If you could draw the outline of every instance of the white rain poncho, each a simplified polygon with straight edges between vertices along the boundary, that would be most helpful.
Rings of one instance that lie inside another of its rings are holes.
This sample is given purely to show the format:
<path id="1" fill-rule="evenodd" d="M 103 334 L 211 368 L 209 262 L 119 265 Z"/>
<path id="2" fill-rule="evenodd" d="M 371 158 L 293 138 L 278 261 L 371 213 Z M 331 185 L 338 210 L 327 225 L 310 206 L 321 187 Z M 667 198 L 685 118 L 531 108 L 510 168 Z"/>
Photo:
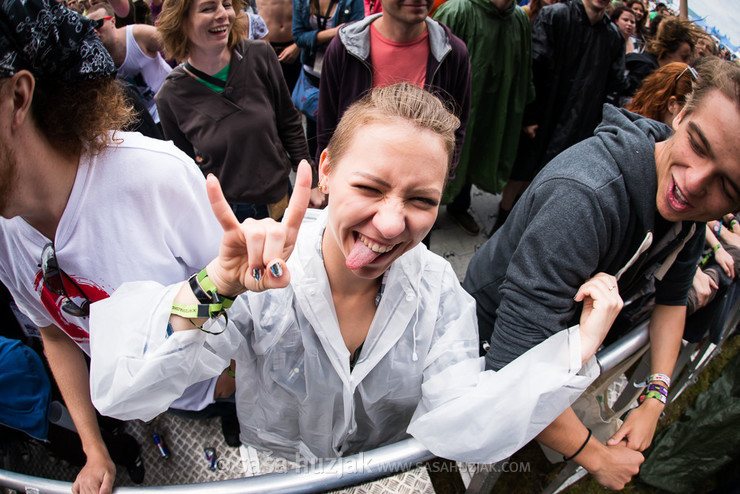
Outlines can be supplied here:
<path id="1" fill-rule="evenodd" d="M 598 374 L 593 364 L 586 376 L 580 374 L 580 341 L 577 327 L 559 333 L 498 372 L 484 371 L 483 358 L 479 358 L 474 300 L 462 289 L 449 263 L 420 245 L 400 257 L 389 269 L 383 294 L 354 370 L 349 368 L 350 355 L 340 333 L 320 249 L 326 214 L 309 212 L 300 231 L 295 250 L 288 262 L 292 281 L 288 288 L 241 295 L 230 310 L 226 332 L 217 336 L 194 330 L 166 334 L 171 306 L 180 285 L 165 287 L 149 281 L 124 285 L 109 299 L 93 304 L 91 315 L 91 391 L 94 404 L 103 414 L 120 418 L 149 420 L 166 409 L 188 384 L 219 374 L 233 358 L 236 362 L 236 399 L 242 442 L 292 458 L 299 454 L 309 461 L 356 453 L 400 440 L 410 433 L 437 455 L 467 461 L 490 462 L 505 458 L 527 442 L 566 409 Z"/>

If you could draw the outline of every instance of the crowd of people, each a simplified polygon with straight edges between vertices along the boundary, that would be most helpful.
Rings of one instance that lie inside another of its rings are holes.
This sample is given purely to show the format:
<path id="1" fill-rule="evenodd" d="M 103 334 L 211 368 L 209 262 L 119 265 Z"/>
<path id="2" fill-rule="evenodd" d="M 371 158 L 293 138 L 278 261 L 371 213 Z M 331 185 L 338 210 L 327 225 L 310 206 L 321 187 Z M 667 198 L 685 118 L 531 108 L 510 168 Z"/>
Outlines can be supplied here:
<path id="1" fill-rule="evenodd" d="M 121 420 L 149 420 L 164 411 L 194 418 L 221 417 L 224 440 L 310 461 L 361 452 L 413 435 L 438 457 L 489 464 L 505 458 L 533 439 L 586 468 L 603 486 L 619 490 L 637 473 L 665 405 L 687 316 L 709 303 L 720 288 L 733 282 L 740 260 L 740 139 L 740 68 L 711 36 L 689 21 L 685 0 L 676 16 L 663 5 L 635 0 L 533 0 L 522 9 L 512 0 L 382 1 L 336 0 L 81 0 L 28 0 L 0 4 L 0 280 L 4 285 L 0 380 L 6 405 L 0 423 L 9 438 L 30 435 L 69 453 L 81 467 L 73 492 L 111 492 L 118 463 L 140 484 L 146 472 L 135 440 L 121 431 Z M 606 435 L 589 429 L 589 417 L 573 411 L 598 372 L 592 357 L 605 339 L 612 339 L 648 314 L 651 366 L 643 400 Z M 441 205 L 464 231 L 477 236 L 481 230 L 470 212 L 472 186 L 502 196 L 495 226 L 471 261 L 462 285 L 448 263 L 425 248 Z M 49 397 L 65 401 L 78 433 L 71 441 L 47 423 Z M 9 372 L 20 360 L 25 372 Z"/>

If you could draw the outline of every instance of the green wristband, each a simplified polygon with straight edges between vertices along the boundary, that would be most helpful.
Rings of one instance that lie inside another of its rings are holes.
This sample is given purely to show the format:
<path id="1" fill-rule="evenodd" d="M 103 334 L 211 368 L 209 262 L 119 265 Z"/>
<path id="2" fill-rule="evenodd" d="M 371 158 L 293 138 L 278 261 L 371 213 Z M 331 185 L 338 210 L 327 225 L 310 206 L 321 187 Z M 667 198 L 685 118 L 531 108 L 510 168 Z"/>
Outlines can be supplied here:
<path id="1" fill-rule="evenodd" d="M 194 305 L 187 304 L 173 303 L 171 313 L 178 316 L 190 319 L 207 318 L 217 318 L 223 311 L 223 306 L 220 304 L 192 304 Z"/>
<path id="2" fill-rule="evenodd" d="M 228 323 L 228 316 L 221 304 L 181 304 L 174 302 L 171 309 L 171 314 L 179 316 L 190 320 L 194 327 L 206 333 L 216 335 L 220 334 L 224 332 Z M 221 314 L 224 318 L 224 326 L 222 330 L 218 332 L 213 332 L 195 324 L 193 319 L 199 319 L 204 318 L 213 319 L 219 317 Z"/>
<path id="3" fill-rule="evenodd" d="M 662 394 L 656 391 L 650 391 L 645 395 L 645 399 L 652 398 L 653 398 L 658 400 L 665 405 L 667 402 L 667 397 Z"/>
<path id="4" fill-rule="evenodd" d="M 208 276 L 206 268 L 204 268 L 198 273 L 196 278 L 198 283 L 205 292 L 211 296 L 213 302 L 220 302 L 225 310 L 232 306 L 234 299 L 218 293 L 216 286 Z"/>

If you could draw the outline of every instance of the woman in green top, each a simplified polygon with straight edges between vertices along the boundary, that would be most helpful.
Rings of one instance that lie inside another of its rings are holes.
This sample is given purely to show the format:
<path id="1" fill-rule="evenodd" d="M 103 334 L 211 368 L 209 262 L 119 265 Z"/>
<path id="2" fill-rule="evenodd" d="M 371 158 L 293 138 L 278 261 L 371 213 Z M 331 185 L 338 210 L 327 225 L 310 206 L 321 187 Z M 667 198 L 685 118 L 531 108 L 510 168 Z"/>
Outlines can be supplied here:
<path id="1" fill-rule="evenodd" d="M 195 160 L 205 174 L 212 173 L 220 179 L 227 199 L 240 221 L 248 217 L 263 218 L 269 216 L 280 218 L 286 205 L 290 187 L 289 174 L 291 167 L 296 168 L 301 159 L 310 159 L 300 117 L 293 104 L 276 57 L 267 43 L 246 39 L 247 16 L 242 10 L 242 0 L 167 0 L 159 18 L 158 27 L 168 56 L 184 62 L 169 75 L 156 97 L 164 135 Z"/>

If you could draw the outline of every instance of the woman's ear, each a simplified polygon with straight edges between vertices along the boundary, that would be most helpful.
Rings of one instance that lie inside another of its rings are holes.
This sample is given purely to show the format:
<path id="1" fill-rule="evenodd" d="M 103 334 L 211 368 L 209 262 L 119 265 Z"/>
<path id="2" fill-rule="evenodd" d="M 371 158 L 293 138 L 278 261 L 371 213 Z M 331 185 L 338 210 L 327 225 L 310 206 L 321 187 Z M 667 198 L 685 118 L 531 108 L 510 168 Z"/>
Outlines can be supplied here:
<path id="1" fill-rule="evenodd" d="M 667 105 L 667 109 L 670 114 L 675 118 L 682 109 L 683 107 L 678 101 L 675 96 L 671 96 L 668 101 Z"/>
<path id="2" fill-rule="evenodd" d="M 319 182 L 325 181 L 329 174 L 330 164 L 330 160 L 328 150 L 324 149 L 321 154 L 319 162 L 318 171 L 319 177 L 318 175 Z"/>

